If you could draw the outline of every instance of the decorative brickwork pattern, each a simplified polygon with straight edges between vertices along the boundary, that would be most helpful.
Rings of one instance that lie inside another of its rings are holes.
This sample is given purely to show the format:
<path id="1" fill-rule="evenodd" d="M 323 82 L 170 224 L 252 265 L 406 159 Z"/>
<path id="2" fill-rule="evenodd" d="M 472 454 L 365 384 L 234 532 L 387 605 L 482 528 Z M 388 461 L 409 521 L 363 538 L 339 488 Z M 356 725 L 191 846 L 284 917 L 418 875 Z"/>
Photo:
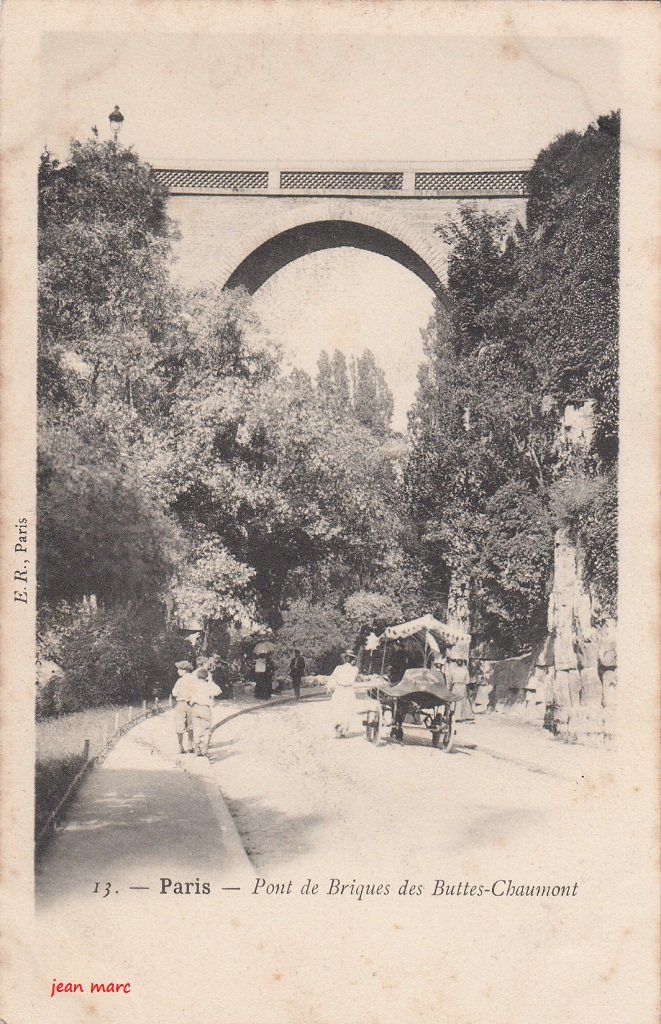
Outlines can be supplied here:
<path id="1" fill-rule="evenodd" d="M 285 189 L 305 189 L 338 190 L 342 189 L 388 191 L 402 189 L 403 173 L 395 172 L 344 171 L 282 171 L 280 177 L 280 188 Z"/>
<path id="2" fill-rule="evenodd" d="M 456 193 L 469 192 L 486 192 L 492 195 L 496 194 L 513 195 L 526 195 L 526 173 L 519 171 L 467 171 L 465 172 L 416 172 L 415 177 L 415 189 L 422 191 L 443 191 Z"/>
<path id="3" fill-rule="evenodd" d="M 199 189 L 235 189 L 239 190 L 252 189 L 268 189 L 269 171 L 216 171 L 159 169 L 155 172 L 159 180 L 170 189 L 194 188 Z"/>

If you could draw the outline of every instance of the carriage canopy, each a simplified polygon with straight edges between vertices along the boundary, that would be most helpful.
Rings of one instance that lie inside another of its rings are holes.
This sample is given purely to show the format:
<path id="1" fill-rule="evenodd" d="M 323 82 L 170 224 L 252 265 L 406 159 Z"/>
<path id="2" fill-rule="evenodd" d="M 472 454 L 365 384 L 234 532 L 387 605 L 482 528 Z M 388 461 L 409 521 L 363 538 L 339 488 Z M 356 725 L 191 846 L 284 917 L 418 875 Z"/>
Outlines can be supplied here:
<path id="1" fill-rule="evenodd" d="M 389 696 L 405 701 L 406 699 L 413 700 L 423 707 L 432 707 L 441 702 L 453 703 L 459 700 L 459 696 L 451 692 L 447 687 L 444 676 L 434 669 L 422 668 L 406 670 L 400 682 L 391 686 L 380 684 L 378 689 Z"/>
<path id="2" fill-rule="evenodd" d="M 382 636 L 388 641 L 408 638 L 414 636 L 421 638 L 423 642 L 426 636 L 436 637 L 442 640 L 446 645 L 465 644 L 467 649 L 470 644 L 470 635 L 458 631 L 449 627 L 444 623 L 434 618 L 430 613 L 421 617 L 402 624 L 387 627 Z"/>

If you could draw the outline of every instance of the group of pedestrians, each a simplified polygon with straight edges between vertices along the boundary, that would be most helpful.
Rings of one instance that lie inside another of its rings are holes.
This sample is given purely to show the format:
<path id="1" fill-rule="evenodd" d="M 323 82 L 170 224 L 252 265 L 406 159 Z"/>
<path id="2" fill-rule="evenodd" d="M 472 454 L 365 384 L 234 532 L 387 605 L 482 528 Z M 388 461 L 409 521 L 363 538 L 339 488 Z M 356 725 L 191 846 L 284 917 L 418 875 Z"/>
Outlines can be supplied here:
<path id="1" fill-rule="evenodd" d="M 278 694 L 282 692 L 281 684 L 274 690 L 273 686 L 275 675 L 275 666 L 270 653 L 259 653 L 256 657 L 253 672 L 255 683 L 254 696 L 258 699 L 270 699 L 274 692 Z M 305 662 L 299 649 L 295 648 L 289 667 L 292 685 L 296 699 L 300 699 L 301 686 L 306 667 Z"/>
<path id="2" fill-rule="evenodd" d="M 180 752 L 208 756 L 211 727 L 211 713 L 215 698 L 224 692 L 214 681 L 209 669 L 210 659 L 199 655 L 194 669 L 189 660 L 176 662 L 178 678 L 171 694 L 175 702 L 174 719 Z M 328 679 L 328 689 L 331 695 L 331 717 L 336 736 L 343 738 L 352 731 L 356 710 L 354 686 L 359 672 L 354 651 L 348 650 L 343 653 L 343 663 L 336 667 Z M 255 666 L 255 697 L 259 699 L 271 698 L 274 667 L 270 654 L 265 653 L 257 658 Z M 296 647 L 288 668 L 296 701 L 300 699 L 302 682 L 306 666 L 300 650 Z M 463 675 L 459 678 L 462 665 L 456 669 L 457 679 L 452 675 L 452 683 L 456 684 L 466 684 Z M 441 666 L 440 656 L 435 665 L 446 676 L 448 669 L 444 659 Z M 468 681 L 468 671 L 466 667 L 464 674 Z M 187 736 L 187 747 L 183 744 Z"/>
<path id="3" fill-rule="evenodd" d="M 174 722 L 180 753 L 196 754 L 201 757 L 208 755 L 211 727 L 211 713 L 215 698 L 226 693 L 215 682 L 209 667 L 210 659 L 200 655 L 195 660 L 195 668 L 189 660 L 175 662 L 178 678 L 172 690 L 174 705 Z M 259 659 L 255 670 L 256 678 L 255 697 L 265 699 L 271 696 L 274 668 L 271 660 L 269 656 Z M 290 674 L 296 700 L 300 699 L 301 685 L 305 670 L 305 661 L 299 649 L 295 649 L 290 664 Z"/>
<path id="4" fill-rule="evenodd" d="M 221 688 L 217 686 L 209 669 L 209 659 L 202 656 L 196 658 L 196 668 L 187 660 L 175 662 L 178 678 L 172 691 L 174 703 L 174 719 L 180 753 L 196 754 L 201 757 L 208 755 L 211 727 L 211 712 L 215 698 L 221 694 Z M 184 746 L 184 735 L 188 739 L 188 747 Z"/>

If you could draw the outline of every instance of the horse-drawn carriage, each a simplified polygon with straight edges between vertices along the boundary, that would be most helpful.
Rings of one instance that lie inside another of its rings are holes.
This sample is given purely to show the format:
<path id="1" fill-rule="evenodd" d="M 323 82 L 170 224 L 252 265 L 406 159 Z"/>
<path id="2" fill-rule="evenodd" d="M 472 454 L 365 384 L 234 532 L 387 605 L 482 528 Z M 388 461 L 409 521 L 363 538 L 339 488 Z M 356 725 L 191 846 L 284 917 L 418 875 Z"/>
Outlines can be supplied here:
<path id="1" fill-rule="evenodd" d="M 406 671 L 400 683 L 395 686 L 382 682 L 367 693 L 372 702 L 365 710 L 364 724 L 367 738 L 372 744 L 388 738 L 400 742 L 404 741 L 404 728 L 429 731 L 432 745 L 448 752 L 452 747 L 454 736 L 454 716 L 455 706 L 460 697 L 449 691 L 441 673 L 429 668 L 414 668 Z"/>
<path id="2" fill-rule="evenodd" d="M 433 746 L 448 752 L 453 746 L 457 708 L 466 700 L 466 683 L 455 684 L 454 679 L 463 679 L 462 668 L 467 665 L 471 637 L 428 615 L 418 619 L 386 628 L 380 640 L 383 645 L 380 675 L 363 677 L 365 698 L 363 723 L 367 739 L 374 744 L 382 740 L 402 742 L 406 734 L 413 731 L 429 732 Z M 386 658 L 389 641 L 399 645 L 409 644 L 410 650 L 407 661 L 413 656 L 417 662 L 416 667 L 405 667 L 401 675 L 386 674 Z M 463 672 L 468 679 L 467 666 Z"/>

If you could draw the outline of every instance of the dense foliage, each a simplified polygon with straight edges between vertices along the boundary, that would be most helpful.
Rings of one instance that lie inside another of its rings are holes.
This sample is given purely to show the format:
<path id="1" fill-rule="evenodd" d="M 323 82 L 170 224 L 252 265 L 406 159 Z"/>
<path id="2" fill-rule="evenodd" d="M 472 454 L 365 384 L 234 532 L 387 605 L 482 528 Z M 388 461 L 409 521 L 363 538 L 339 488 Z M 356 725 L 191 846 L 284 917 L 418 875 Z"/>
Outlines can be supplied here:
<path id="1" fill-rule="evenodd" d="M 283 623 L 283 611 L 299 600 L 340 611 L 344 596 L 391 575 L 400 555 L 396 497 L 398 453 L 389 446 L 392 397 L 372 354 L 366 351 L 349 369 L 339 352 L 328 362 L 331 390 L 296 371 L 288 376 L 281 371 L 279 346 L 256 321 L 248 294 L 210 286 L 192 291 L 175 287 L 168 276 L 175 232 L 166 212 L 166 196 L 152 171 L 131 150 L 93 138 L 84 144 L 74 143 L 64 166 L 45 153 L 39 171 L 39 368 L 41 417 L 39 443 L 39 598 L 42 615 L 56 618 L 62 601 L 74 606 L 90 595 L 101 610 L 95 618 L 67 619 L 57 656 L 68 681 L 59 688 L 61 707 L 98 702 L 109 667 L 116 659 L 119 674 L 108 680 L 105 699 L 121 699 L 155 676 L 150 651 L 162 647 L 165 607 L 172 621 Z M 116 624 L 140 620 L 140 640 L 118 652 Z"/>
<path id="2" fill-rule="evenodd" d="M 341 660 L 341 654 L 353 640 L 351 628 L 339 609 L 323 602 L 312 603 L 303 598 L 293 602 L 283 613 L 283 622 L 276 635 L 275 661 L 279 677 L 285 681 L 288 677 L 289 663 L 295 647 L 302 651 L 306 662 L 306 674 L 328 674 Z"/>
<path id="3" fill-rule="evenodd" d="M 618 226 L 619 116 L 611 113 L 581 133 L 567 133 L 539 154 L 530 176 L 527 226 L 465 206 L 456 220 L 443 226 L 439 233 L 449 248 L 448 283 L 454 309 L 450 318 L 440 306 L 425 335 L 426 360 L 420 370 L 417 400 L 410 418 L 412 449 L 405 476 L 408 504 L 427 562 L 448 586 L 451 578 L 469 582 L 476 636 L 491 653 L 515 653 L 543 634 L 551 551 L 551 524 L 568 526 L 583 549 L 587 578 L 605 608 L 613 609 L 617 582 L 617 541 Z M 567 447 L 558 429 L 564 407 L 590 401 L 594 410 L 595 431 L 587 448 Z M 568 473 L 590 495 L 579 516 L 556 500 L 551 519 L 548 499 Z"/>
<path id="4" fill-rule="evenodd" d="M 330 358 L 325 350 L 319 356 L 316 381 L 318 397 L 325 412 L 337 419 L 353 419 L 381 439 L 390 433 L 394 404 L 393 394 L 387 383 L 383 370 L 378 366 L 371 350 L 367 349 L 357 359 L 352 357 L 349 366 L 343 353 L 337 349 Z"/>

